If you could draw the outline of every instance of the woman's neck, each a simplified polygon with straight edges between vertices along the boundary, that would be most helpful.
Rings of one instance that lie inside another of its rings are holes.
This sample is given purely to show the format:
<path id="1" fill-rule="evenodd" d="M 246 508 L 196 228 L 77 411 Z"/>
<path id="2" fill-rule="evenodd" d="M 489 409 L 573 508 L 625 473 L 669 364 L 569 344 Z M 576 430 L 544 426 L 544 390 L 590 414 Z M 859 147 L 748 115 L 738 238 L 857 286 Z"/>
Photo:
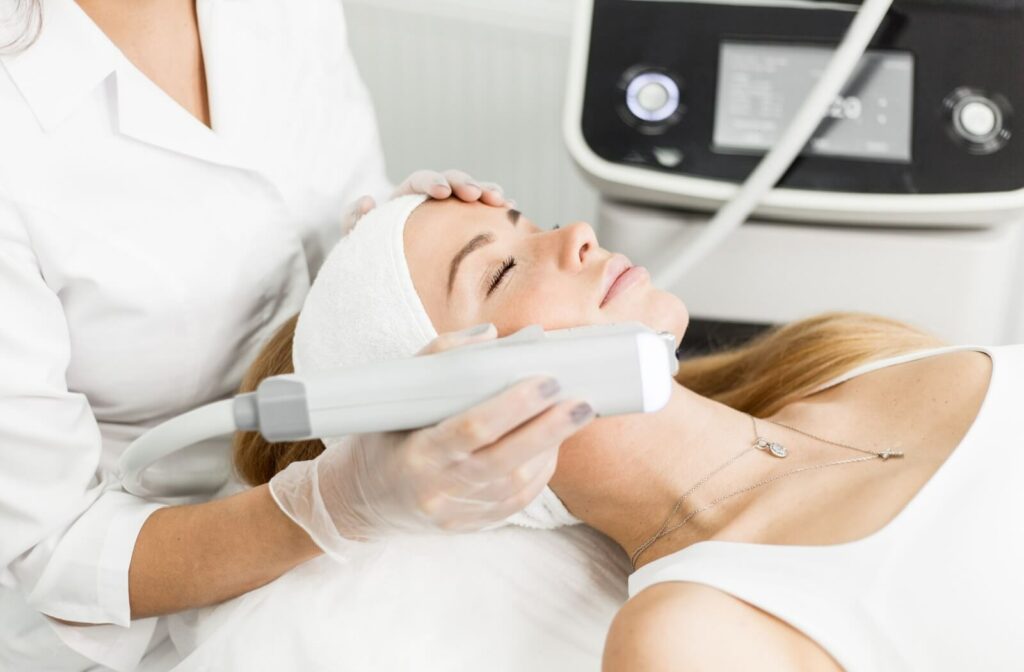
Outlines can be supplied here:
<path id="1" fill-rule="evenodd" d="M 781 460 L 764 451 L 752 450 L 730 463 L 700 486 L 692 488 L 721 466 L 753 445 L 755 437 L 750 416 L 676 385 L 670 403 L 658 413 L 601 419 L 576 437 L 567 450 L 589 456 L 574 472 L 572 479 L 556 477 L 553 485 L 573 513 L 614 540 L 630 554 L 659 530 L 679 497 L 693 488 L 672 520 L 676 522 L 720 498 L 755 483 L 780 469 L 799 467 L 792 459 Z M 768 519 L 753 506 L 762 493 L 754 490 L 728 499 L 693 517 L 685 526 L 644 552 L 637 567 L 699 541 L 714 538 L 727 530 L 757 530 Z M 777 434 L 767 423 L 757 423 L 760 435 Z"/>

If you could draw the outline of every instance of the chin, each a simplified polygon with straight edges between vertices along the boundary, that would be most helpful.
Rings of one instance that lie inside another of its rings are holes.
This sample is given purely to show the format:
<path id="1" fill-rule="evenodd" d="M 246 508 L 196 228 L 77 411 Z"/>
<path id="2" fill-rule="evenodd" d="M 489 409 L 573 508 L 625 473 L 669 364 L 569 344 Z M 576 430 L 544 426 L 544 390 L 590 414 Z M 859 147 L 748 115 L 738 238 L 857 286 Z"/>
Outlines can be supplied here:
<path id="1" fill-rule="evenodd" d="M 684 336 L 689 324 L 689 313 L 684 303 L 677 297 L 673 296 L 674 301 L 663 314 L 663 321 L 669 323 L 664 327 L 659 329 L 659 331 L 666 331 L 674 334 L 676 338 L 676 347 L 680 347 Z"/>
<path id="2" fill-rule="evenodd" d="M 683 301 L 672 293 L 656 290 L 643 300 L 632 305 L 632 309 L 615 322 L 635 321 L 643 324 L 654 331 L 671 333 L 675 335 L 677 348 L 681 343 L 689 323 L 689 313 Z"/>
<path id="3" fill-rule="evenodd" d="M 658 331 L 664 331 L 676 335 L 676 348 L 681 345 L 687 328 L 690 323 L 690 313 L 682 299 L 675 295 L 667 292 L 659 292 L 658 300 L 652 302 L 654 309 L 650 317 L 653 324 L 643 321 L 647 326 Z"/>

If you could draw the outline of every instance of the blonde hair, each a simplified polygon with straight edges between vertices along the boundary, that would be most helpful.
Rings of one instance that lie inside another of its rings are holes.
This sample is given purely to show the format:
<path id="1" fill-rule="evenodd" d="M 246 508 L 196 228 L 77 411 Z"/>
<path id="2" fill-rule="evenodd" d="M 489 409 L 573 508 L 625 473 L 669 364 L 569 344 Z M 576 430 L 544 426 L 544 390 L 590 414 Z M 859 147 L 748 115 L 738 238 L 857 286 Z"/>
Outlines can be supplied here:
<path id="1" fill-rule="evenodd" d="M 835 312 L 820 315 L 769 330 L 740 347 L 682 362 L 676 380 L 689 389 L 740 411 L 762 416 L 772 415 L 787 405 L 809 395 L 818 387 L 864 363 L 911 352 L 945 345 L 941 340 L 902 322 L 868 314 Z"/>
<path id="2" fill-rule="evenodd" d="M 768 330 L 741 347 L 683 361 L 676 380 L 692 391 L 741 411 L 761 416 L 771 415 L 790 403 L 807 396 L 823 384 L 866 362 L 943 345 L 940 340 L 908 325 L 891 319 L 860 313 L 828 313 Z M 323 445 L 318 439 L 270 445 L 256 432 L 236 433 L 233 446 L 233 460 L 238 475 L 250 485 L 262 484 L 293 462 L 311 459 L 322 453 Z M 293 372 L 291 354 L 297 315 L 283 325 L 261 351 L 243 379 L 240 392 L 252 392 L 265 377 Z"/>
<path id="3" fill-rule="evenodd" d="M 233 461 L 236 472 L 243 480 L 251 485 L 258 485 L 268 482 L 270 478 L 293 462 L 313 459 L 323 451 L 325 445 L 318 439 L 280 443 L 269 443 L 257 432 L 238 432 L 233 439 Z M 292 347 L 298 314 L 284 323 L 262 349 L 243 378 L 239 392 L 245 393 L 254 391 L 262 380 L 271 376 L 293 373 Z"/>

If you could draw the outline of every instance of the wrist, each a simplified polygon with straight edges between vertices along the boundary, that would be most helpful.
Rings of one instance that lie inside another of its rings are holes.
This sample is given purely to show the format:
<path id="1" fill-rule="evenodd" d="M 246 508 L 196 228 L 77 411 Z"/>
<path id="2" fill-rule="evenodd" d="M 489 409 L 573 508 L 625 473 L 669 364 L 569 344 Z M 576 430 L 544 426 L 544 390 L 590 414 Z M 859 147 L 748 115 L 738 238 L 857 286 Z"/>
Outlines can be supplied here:
<path id="1" fill-rule="evenodd" d="M 257 508 L 259 516 L 264 522 L 268 540 L 270 538 L 281 553 L 279 560 L 290 568 L 316 557 L 323 552 L 304 529 L 292 520 L 278 505 L 272 495 L 268 483 L 253 488 L 254 503 Z"/>

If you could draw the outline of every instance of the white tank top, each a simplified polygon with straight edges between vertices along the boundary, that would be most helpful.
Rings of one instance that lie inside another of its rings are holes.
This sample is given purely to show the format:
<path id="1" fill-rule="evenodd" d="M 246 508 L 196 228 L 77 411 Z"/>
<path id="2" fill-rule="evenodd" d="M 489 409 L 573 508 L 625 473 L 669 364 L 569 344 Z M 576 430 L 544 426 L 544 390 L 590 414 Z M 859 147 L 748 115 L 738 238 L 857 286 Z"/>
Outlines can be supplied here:
<path id="1" fill-rule="evenodd" d="M 1024 383 L 1024 345 L 989 348 L 966 346 L 924 351 L 861 366 L 820 388 L 827 388 L 871 371 L 956 350 L 978 350 L 992 357 L 992 380 L 976 419 L 957 448 L 903 510 L 882 529 L 858 541 L 828 546 L 763 545 L 722 541 L 704 541 L 643 566 L 629 578 L 630 597 L 653 584 L 678 581 L 699 583 L 718 589 L 774 615 L 812 639 L 849 672 L 1004 670 L 1024 670 Z"/>

